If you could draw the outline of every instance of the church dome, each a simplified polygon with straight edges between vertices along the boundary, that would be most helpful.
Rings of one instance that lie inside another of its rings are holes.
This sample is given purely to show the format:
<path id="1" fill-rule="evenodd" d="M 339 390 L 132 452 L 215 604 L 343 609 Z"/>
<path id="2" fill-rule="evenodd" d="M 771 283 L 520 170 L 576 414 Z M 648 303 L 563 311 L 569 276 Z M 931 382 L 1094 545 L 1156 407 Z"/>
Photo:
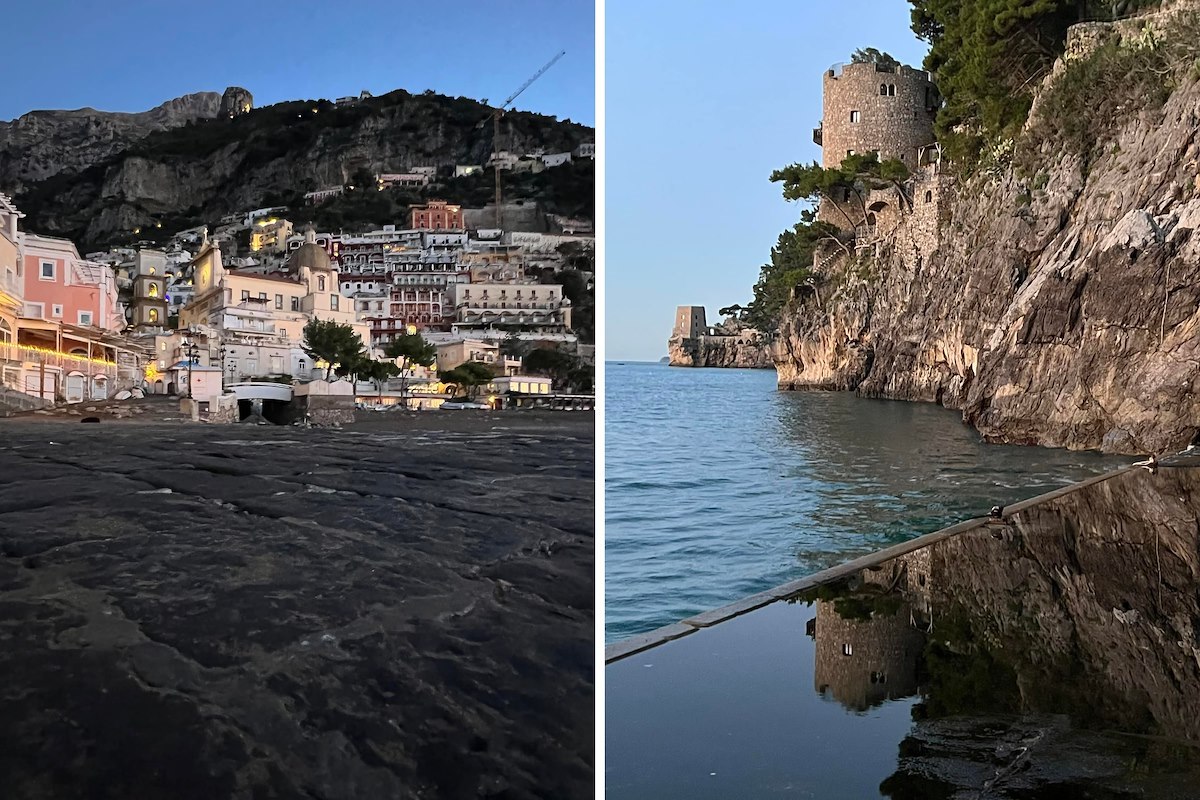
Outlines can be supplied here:
<path id="1" fill-rule="evenodd" d="M 287 264 L 287 272 L 298 274 L 302 268 L 307 267 L 311 270 L 318 271 L 332 271 L 331 260 L 325 249 L 316 243 L 315 233 L 310 227 L 305 234 L 305 241 L 289 258 Z"/>

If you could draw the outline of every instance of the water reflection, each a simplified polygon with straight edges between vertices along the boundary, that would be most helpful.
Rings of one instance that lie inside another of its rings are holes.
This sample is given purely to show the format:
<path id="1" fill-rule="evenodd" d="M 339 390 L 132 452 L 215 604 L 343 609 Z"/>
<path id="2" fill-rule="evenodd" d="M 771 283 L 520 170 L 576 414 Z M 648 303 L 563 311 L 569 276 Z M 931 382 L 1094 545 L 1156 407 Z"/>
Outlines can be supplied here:
<path id="1" fill-rule="evenodd" d="M 1041 504 L 1013 517 L 943 541 L 794 598 L 816 610 L 805 630 L 814 639 L 814 690 L 857 713 L 894 699 L 917 695 L 913 729 L 900 744 L 897 769 L 879 788 L 886 797 L 1017 796 L 1082 788 L 1088 797 L 1198 796 L 1194 763 L 1200 749 L 1200 467 L 1166 467 L 1152 472 L 1138 470 Z"/>

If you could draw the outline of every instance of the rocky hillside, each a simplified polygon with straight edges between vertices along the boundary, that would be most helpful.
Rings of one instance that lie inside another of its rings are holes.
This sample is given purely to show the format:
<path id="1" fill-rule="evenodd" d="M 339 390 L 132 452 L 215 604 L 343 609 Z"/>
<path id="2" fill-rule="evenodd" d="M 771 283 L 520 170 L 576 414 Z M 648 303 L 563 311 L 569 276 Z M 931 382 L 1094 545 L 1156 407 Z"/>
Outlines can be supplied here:
<path id="1" fill-rule="evenodd" d="M 1152 20 L 1105 31 L 1089 27 L 1090 48 L 1057 65 L 1042 87 L 1024 131 L 1015 141 L 1001 142 L 988 162 L 953 185 L 935 251 L 916 253 L 886 235 L 860 260 L 836 259 L 821 274 L 821 295 L 803 294 L 791 304 L 774 346 L 781 387 L 854 389 L 866 396 L 937 402 L 957 410 L 989 440 L 1133 453 L 1175 451 L 1193 442 L 1200 433 L 1200 237 L 1193 235 L 1200 226 L 1200 71 L 1197 67 L 1200 14 L 1188 13 L 1169 20 Z"/>
<path id="2" fill-rule="evenodd" d="M 20 192 L 28 186 L 59 174 L 77 172 L 111 157 L 152 133 L 167 130 L 200 120 L 215 118 L 221 113 L 223 98 L 230 98 L 244 91 L 232 86 L 224 95 L 214 92 L 193 93 L 168 101 L 151 110 L 137 113 L 104 112 L 89 108 L 70 111 L 56 110 L 32 111 L 10 122 L 0 122 L 0 185 L 9 193 Z"/>
<path id="3" fill-rule="evenodd" d="M 24 126 L 39 125 L 50 134 L 48 144 L 28 133 L 0 135 L 5 168 L 0 170 L 0 184 L 13 187 L 31 230 L 72 238 L 86 246 L 109 242 L 140 227 L 159 224 L 168 229 L 211 220 L 238 209 L 299 202 L 305 190 L 345 184 L 362 171 L 393 172 L 417 165 L 482 164 L 492 150 L 493 126 L 485 121 L 490 108 L 476 101 L 427 93 L 416 95 L 400 90 L 341 107 L 327 101 L 291 101 L 231 116 L 208 113 L 221 108 L 220 97 L 207 95 L 190 116 L 147 111 L 146 122 L 88 136 L 86 130 L 119 124 L 75 111 L 50 130 L 50 118 L 39 116 Z M 594 136 L 592 128 L 526 112 L 509 112 L 501 125 L 502 149 L 525 151 L 541 147 L 549 152 L 569 150 Z M 31 166 L 57 148 L 73 154 L 58 170 Z"/>

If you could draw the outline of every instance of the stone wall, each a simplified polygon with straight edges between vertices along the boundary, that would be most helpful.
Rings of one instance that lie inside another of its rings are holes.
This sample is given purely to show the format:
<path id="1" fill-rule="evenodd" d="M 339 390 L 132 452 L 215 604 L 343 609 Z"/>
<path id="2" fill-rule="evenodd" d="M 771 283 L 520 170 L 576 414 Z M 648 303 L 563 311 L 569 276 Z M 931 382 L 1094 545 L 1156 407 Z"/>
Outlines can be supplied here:
<path id="1" fill-rule="evenodd" d="M 320 427 L 334 426 L 353 423 L 355 417 L 354 396 L 334 395 L 304 395 L 295 397 L 292 405 L 297 418 L 302 420 L 306 418 L 309 424 Z"/>
<path id="2" fill-rule="evenodd" d="M 852 63 L 826 71 L 823 80 L 823 115 L 821 133 L 824 168 L 838 167 L 851 149 L 859 154 L 877 150 L 882 158 L 900 158 L 912 169 L 917 166 L 919 149 L 934 142 L 933 124 L 936 89 L 927 72 L 903 66 L 894 71 L 878 71 L 874 63 Z M 888 91 L 894 86 L 895 95 L 881 94 L 881 85 Z M 852 121 L 852 112 L 857 112 L 857 121 Z"/>

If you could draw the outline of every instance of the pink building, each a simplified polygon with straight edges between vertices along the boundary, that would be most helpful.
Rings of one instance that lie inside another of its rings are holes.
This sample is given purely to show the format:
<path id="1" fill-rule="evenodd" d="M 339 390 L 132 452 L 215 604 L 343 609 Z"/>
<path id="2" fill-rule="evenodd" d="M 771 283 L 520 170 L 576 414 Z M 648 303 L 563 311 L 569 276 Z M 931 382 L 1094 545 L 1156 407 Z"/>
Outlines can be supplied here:
<path id="1" fill-rule="evenodd" d="M 120 331 L 125 325 L 124 314 L 120 313 L 115 275 L 112 269 L 105 265 L 87 261 L 81 258 L 74 244 L 69 240 L 25 234 L 21 237 L 24 274 L 24 317 L 111 332 Z"/>

